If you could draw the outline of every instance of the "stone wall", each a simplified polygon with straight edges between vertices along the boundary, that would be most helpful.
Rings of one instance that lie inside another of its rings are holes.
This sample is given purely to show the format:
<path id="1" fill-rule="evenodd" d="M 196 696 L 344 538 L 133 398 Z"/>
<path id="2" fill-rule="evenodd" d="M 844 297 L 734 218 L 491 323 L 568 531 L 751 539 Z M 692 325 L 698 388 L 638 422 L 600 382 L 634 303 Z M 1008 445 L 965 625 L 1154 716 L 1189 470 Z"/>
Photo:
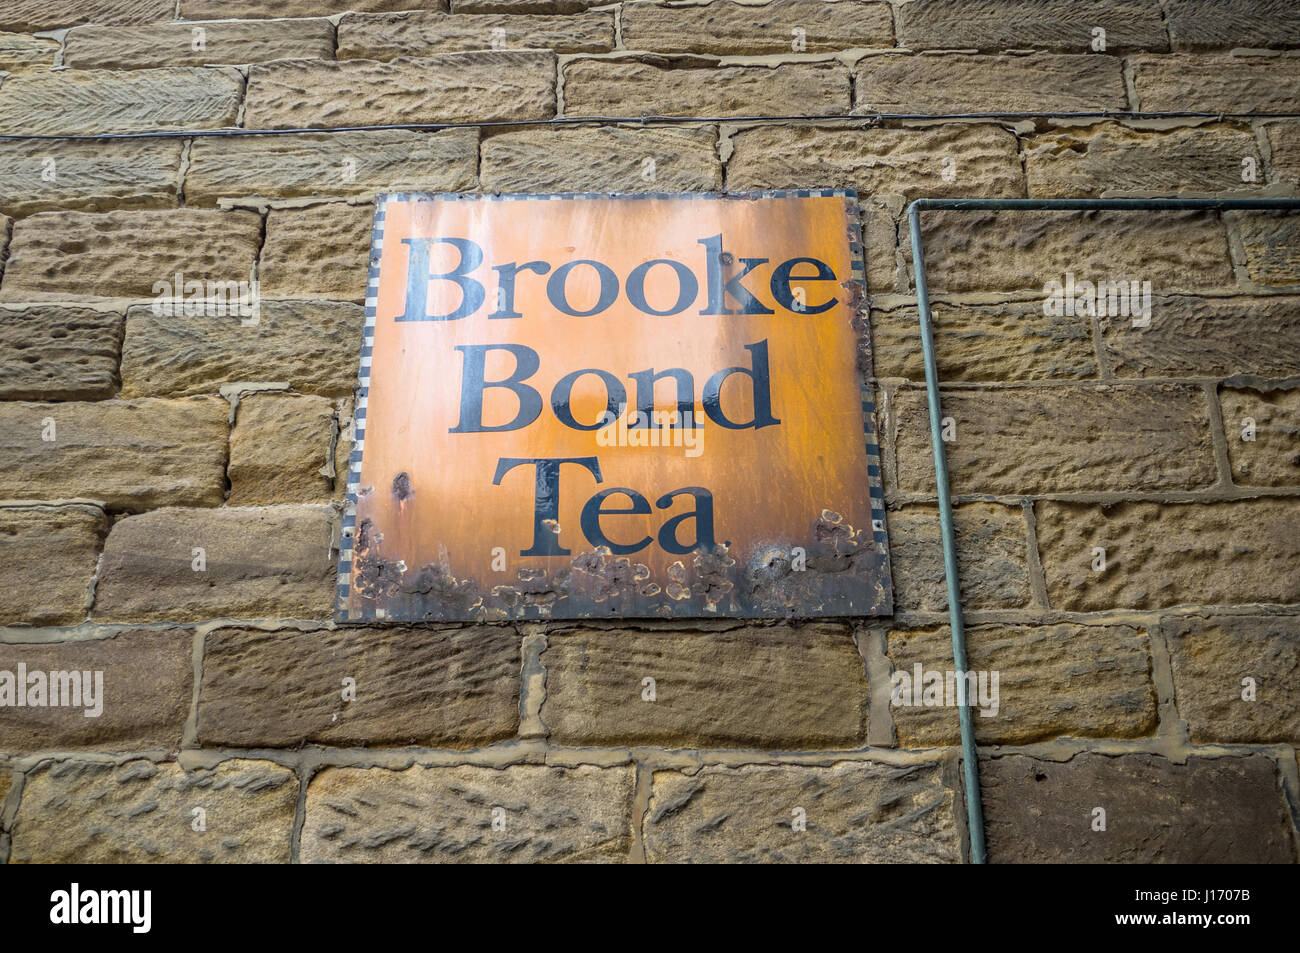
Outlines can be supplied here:
<path id="1" fill-rule="evenodd" d="M 954 709 L 890 705 L 892 672 L 952 667 L 904 203 L 918 196 L 1293 196 L 1300 192 L 1300 123 L 1300 91 L 1300 8 L 1287 0 L 933 0 L 677 4 L 625 0 L 172 0 L 7 0 L 0 12 L 0 134 L 186 133 L 164 139 L 0 141 L 0 669 L 103 671 L 103 710 L 0 707 L 0 861 L 963 861 L 967 851 Z M 897 615 L 887 620 L 337 627 L 330 620 L 373 196 L 379 190 L 695 190 L 849 186 L 861 192 Z M 992 861 L 1296 861 L 1300 783 L 1300 219 L 1292 214 L 928 213 L 926 228 L 972 668 L 1001 672 L 1001 711 L 976 723 Z M 155 284 L 176 275 L 262 283 L 261 319 L 155 316 Z M 1152 320 L 1044 313 L 1044 284 L 1075 279 L 1151 281 Z M 202 130 L 316 128 L 403 123 L 468 123 L 464 128 L 203 138 Z M 1215 119 L 1069 120 L 1044 114 L 1098 110 L 1216 113 Z M 704 123 L 525 124 L 558 116 L 647 116 L 708 117 Z M 862 120 L 848 114 L 1032 113 L 1002 120 Z M 841 116 L 761 123 L 752 116 Z"/>

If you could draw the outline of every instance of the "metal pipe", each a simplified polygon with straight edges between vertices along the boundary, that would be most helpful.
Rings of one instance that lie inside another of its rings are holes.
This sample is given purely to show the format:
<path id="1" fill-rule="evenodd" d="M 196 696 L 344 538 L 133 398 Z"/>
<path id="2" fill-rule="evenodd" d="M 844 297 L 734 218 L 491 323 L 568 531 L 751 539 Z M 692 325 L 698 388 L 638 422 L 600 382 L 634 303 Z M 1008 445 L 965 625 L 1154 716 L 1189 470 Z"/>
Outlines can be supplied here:
<path id="1" fill-rule="evenodd" d="M 1229 199 L 1197 198 L 1105 199 L 1022 199 L 918 198 L 907 207 L 927 393 L 927 399 L 940 519 L 942 545 L 956 682 L 971 863 L 986 863 L 985 839 L 978 775 L 978 763 L 971 708 L 967 703 L 966 678 L 967 659 L 948 471 L 943 440 L 940 395 L 920 218 L 922 210 L 1000 211 L 1004 210 L 1087 211 L 1095 210 L 1154 211 L 1196 210 L 1300 210 L 1300 199 L 1245 198 Z"/>

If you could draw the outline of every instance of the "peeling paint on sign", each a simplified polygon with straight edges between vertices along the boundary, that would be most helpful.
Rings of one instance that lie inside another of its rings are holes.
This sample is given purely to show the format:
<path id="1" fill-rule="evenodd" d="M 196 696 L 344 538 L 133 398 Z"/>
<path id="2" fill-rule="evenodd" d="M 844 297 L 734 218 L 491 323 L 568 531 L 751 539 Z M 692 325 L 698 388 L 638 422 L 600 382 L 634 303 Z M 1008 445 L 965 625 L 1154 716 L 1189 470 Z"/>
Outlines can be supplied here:
<path id="1" fill-rule="evenodd" d="M 889 614 L 892 600 L 876 441 L 860 235 L 853 192 L 819 190 L 729 194 L 389 195 L 378 198 L 338 587 L 338 620 L 465 621 L 615 617 L 803 617 Z"/>

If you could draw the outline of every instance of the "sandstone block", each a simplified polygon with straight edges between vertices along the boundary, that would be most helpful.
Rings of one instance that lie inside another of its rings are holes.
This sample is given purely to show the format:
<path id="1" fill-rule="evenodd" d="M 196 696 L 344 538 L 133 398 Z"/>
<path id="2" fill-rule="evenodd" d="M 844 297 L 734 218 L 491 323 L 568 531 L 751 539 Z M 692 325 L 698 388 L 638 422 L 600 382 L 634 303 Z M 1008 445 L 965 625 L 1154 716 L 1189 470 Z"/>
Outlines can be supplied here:
<path id="1" fill-rule="evenodd" d="M 969 697 L 978 704 L 973 714 L 977 742 L 984 744 L 1025 744 L 1058 737 L 1127 738 L 1153 734 L 1157 723 L 1156 694 L 1150 676 L 1151 659 L 1147 634 L 1128 626 L 998 626 L 976 626 L 967 630 L 967 669 L 985 679 Z M 947 673 L 954 670 L 950 629 L 944 627 L 934 630 L 889 632 L 888 651 L 897 679 L 904 674 L 908 680 L 890 684 L 900 702 L 891 708 L 901 746 L 926 748 L 961 744 L 955 688 L 942 697 L 924 681 L 929 672 Z M 922 665 L 920 682 L 915 678 L 917 664 Z"/>
<path id="2" fill-rule="evenodd" d="M 249 198 L 278 199 L 317 196 L 366 196 L 385 191 L 462 191 L 476 186 L 477 136 L 473 130 L 447 130 L 431 134 L 394 130 L 197 139 L 192 147 L 185 183 L 186 202 L 192 205 L 211 206 L 223 198 Z"/>
<path id="3" fill-rule="evenodd" d="M 1052 608 L 1085 611 L 1116 608 L 1161 608 L 1182 604 L 1215 605 L 1300 602 L 1300 513 L 1290 499 L 1260 499 L 1213 503 L 1122 503 L 1107 507 L 1044 501 L 1037 504 L 1038 541 Z M 1097 547 L 1105 550 L 1105 569 L 1093 570 Z"/>
<path id="4" fill-rule="evenodd" d="M 331 615 L 336 569 L 331 539 L 331 509 L 325 505 L 288 507 L 216 509 L 162 509 L 120 520 L 111 530 L 102 555 L 93 616 L 98 620 L 121 621 L 196 620 L 214 618 L 325 618 Z"/>
<path id="5" fill-rule="evenodd" d="M 855 65 L 854 102 L 856 112 L 915 112 L 954 113 L 977 112 L 1069 112 L 1127 108 L 1120 58 L 1100 54 L 1015 56 L 949 54 L 941 56 L 868 55 Z"/>
<path id="6" fill-rule="evenodd" d="M 8 77 L 0 89 L 0 134 L 73 134 L 141 132 L 168 129 L 182 130 L 216 128 L 235 125 L 244 88 L 243 80 L 238 71 L 195 67 L 174 67 L 148 70 L 73 70 Z"/>
<path id="7" fill-rule="evenodd" d="M 1153 296 L 1151 322 L 1145 327 L 1134 328 L 1130 318 L 1099 319 L 1108 362 L 1118 377 L 1230 376 L 1244 373 L 1276 378 L 1300 373 L 1300 298 L 1287 296 L 1212 298 L 1189 296 Z"/>
<path id="8" fill-rule="evenodd" d="M 263 293 L 273 297 L 294 298 L 319 297 L 345 301 L 364 302 L 374 214 L 374 206 L 330 204 L 303 209 L 273 210 L 267 216 L 266 240 L 262 250 L 260 275 Z"/>
<path id="9" fill-rule="evenodd" d="M 550 635 L 542 660 L 547 673 L 547 696 L 541 714 L 554 742 L 567 745 L 651 744 L 672 747 L 758 747 L 766 749 L 857 746 L 865 739 L 868 691 L 862 662 L 847 626 L 810 625 L 798 627 L 745 628 L 720 632 L 640 632 L 632 630 L 571 630 Z M 644 681 L 653 678 L 653 691 Z"/>
<path id="10" fill-rule="evenodd" d="M 660 127 L 587 126 L 513 131 L 489 137 L 482 142 L 481 176 L 484 189 L 504 192 L 721 190 L 723 177 L 716 149 L 716 132 L 711 129 Z"/>
<path id="11" fill-rule="evenodd" d="M 173 294 L 177 273 L 187 282 L 249 282 L 261 241 L 262 221 L 255 213 L 176 208 L 168 211 L 46 212 L 30 216 L 16 223 L 0 293 L 0 300 L 19 301 L 99 297 L 155 298 L 161 282 L 166 284 L 166 294 Z"/>
<path id="12" fill-rule="evenodd" d="M 123 632 L 109 638 L 46 644 L 0 643 L 0 670 L 16 673 L 21 663 L 30 677 L 38 673 L 49 681 L 44 707 L 0 707 L 0 749 L 15 751 L 53 751 L 81 747 L 97 751 L 154 749 L 173 750 L 179 747 L 192 699 L 193 667 L 193 636 L 189 630 Z"/>
<path id="13" fill-rule="evenodd" d="M 1260 56 L 1235 56 L 1224 54 L 1171 54 L 1163 56 L 1136 55 L 1129 59 L 1140 110 L 1146 111 L 1181 111 L 1251 113 L 1284 113 L 1293 111 L 1300 100 L 1300 70 L 1295 59 Z"/>
<path id="14" fill-rule="evenodd" d="M 35 306 L 18 311 L 0 311 L 0 398 L 11 400 L 91 400 L 113 397 L 118 388 L 118 367 L 123 330 L 123 318 L 120 313 L 52 305 Z"/>
<path id="15" fill-rule="evenodd" d="M 893 48 L 892 16 L 888 4 L 847 0 L 829 3 L 816 0 L 774 0 L 760 5 L 742 4 L 728 0 L 696 6 L 673 5 L 640 1 L 625 3 L 622 9 L 623 44 L 629 49 L 680 53 L 684 52 L 723 55 L 786 54 L 792 52 L 796 29 L 803 29 L 803 52 L 835 51 L 854 48 Z"/>
<path id="16" fill-rule="evenodd" d="M 0 499 L 54 500 L 76 498 L 100 500 L 114 508 L 141 509 L 165 505 L 218 505 L 224 498 L 227 404 L 216 397 L 186 400 L 147 399 L 124 401 L 41 403 L 0 402 Z"/>
<path id="17" fill-rule="evenodd" d="M 916 50 L 945 49 L 977 49 L 984 52 L 1031 49 L 1067 53 L 1087 53 L 1092 49 L 1095 27 L 1105 28 L 1106 52 L 1113 53 L 1135 50 L 1164 50 L 1169 47 L 1159 5 L 1148 0 L 994 0 L 921 0 L 899 5 L 900 45 Z"/>
<path id="18" fill-rule="evenodd" d="M 1106 490 L 1174 490 L 1210 487 L 1217 479 L 1204 392 L 1192 385 L 1076 385 L 1065 387 L 1010 387 L 993 390 L 947 390 L 942 397 L 943 413 L 954 421 L 955 438 L 945 446 L 952 487 L 956 493 L 1040 493 Z M 918 388 L 898 390 L 891 413 L 898 458 L 898 488 L 904 492 L 935 493 L 934 472 L 925 390 Z"/>
<path id="19" fill-rule="evenodd" d="M 122 387 L 124 396 L 216 393 L 223 384 L 241 381 L 284 381 L 300 392 L 336 396 L 351 393 L 356 384 L 364 310 L 360 304 L 325 301 L 262 300 L 256 326 L 245 326 L 241 317 L 155 315 L 147 305 L 128 310 L 122 354 Z"/>
<path id="20" fill-rule="evenodd" d="M 963 608 L 1015 608 L 1027 606 L 1030 601 L 1025 519 L 1018 509 L 991 504 L 969 503 L 954 509 Z M 895 611 L 946 611 L 947 603 L 938 510 L 930 507 L 909 507 L 887 513 Z"/>
<path id="21" fill-rule="evenodd" d="M 646 858 L 653 863 L 696 862 L 729 863 L 775 862 L 862 863 L 960 863 L 961 849 L 954 819 L 954 791 L 945 784 L 940 766 L 931 763 L 898 768 L 869 762 L 839 762 L 829 767 L 758 765 L 738 767 L 708 766 L 691 775 L 668 771 L 655 771 L 645 825 Z M 803 810 L 807 830 L 795 831 L 796 808 Z"/>
<path id="22" fill-rule="evenodd" d="M 989 857 L 992 862 L 1013 863 L 1071 862 L 1076 863 L 1295 863 L 1295 851 L 1274 763 L 1260 754 L 1242 758 L 1190 758 L 1184 766 L 1150 754 L 1133 754 L 1115 757 L 1084 753 L 1060 764 L 1016 755 L 982 760 L 980 774 Z M 1106 810 L 1106 832 L 1092 830 L 1095 807 Z"/>
<path id="23" fill-rule="evenodd" d="M 983 125 L 955 125 L 908 129 L 834 129 L 770 124 L 741 130 L 731 135 L 732 153 L 726 167 L 729 189 L 853 187 L 863 196 L 898 195 L 909 201 L 920 196 L 1022 197 L 1025 189 L 1016 138 L 1001 128 Z"/>
<path id="24" fill-rule="evenodd" d="M 1300 739 L 1300 620 L 1292 616 L 1226 616 L 1173 618 L 1161 624 L 1169 642 L 1176 693 L 1181 717 L 1187 722 L 1193 743 L 1297 743 Z M 1253 680 L 1249 700 L 1244 679 Z"/>
<path id="25" fill-rule="evenodd" d="M 1202 194 L 1211 197 L 1229 192 L 1254 190 L 1263 185 L 1262 160 L 1252 131 L 1248 127 L 1219 125 L 1157 131 L 1132 129 L 1118 124 L 1106 123 L 1092 126 L 1048 132 L 1034 136 L 1026 145 L 1025 162 L 1030 194 L 1036 197 L 1066 197 L 1143 195 Z M 1258 180 L 1243 183 L 1243 161 L 1252 160 Z"/>
<path id="26" fill-rule="evenodd" d="M 288 19 L 272 22 L 221 20 L 212 22 L 155 24 L 147 26 L 85 26 L 70 31 L 64 43 L 64 64 L 71 68 L 134 69 L 173 66 L 238 65 L 292 58 L 333 59 L 335 47 L 334 26 L 326 19 Z M 202 49 L 196 49 L 196 30 L 202 30 Z"/>
<path id="27" fill-rule="evenodd" d="M 1041 301 L 977 305 L 932 303 L 931 323 L 936 345 L 936 359 L 941 381 L 966 382 L 1095 378 L 1098 372 L 1090 325 L 1086 316 L 1046 316 Z M 917 308 L 902 307 L 889 310 L 871 310 L 873 361 L 877 377 L 898 377 L 924 381 Z"/>
<path id="28" fill-rule="evenodd" d="M 251 747 L 295 747 L 303 744 L 462 747 L 482 745 L 514 736 L 519 722 L 520 653 L 518 636 L 509 628 L 479 626 L 450 630 L 409 628 L 345 629 L 326 631 L 219 629 L 206 636 L 202 689 L 199 704 L 199 736 L 204 745 Z M 343 701 L 341 687 L 348 678 L 355 680 L 355 700 Z"/>
<path id="29" fill-rule="evenodd" d="M 576 59 L 564 66 L 565 114 L 571 116 L 605 116 L 635 118 L 648 115 L 688 116 L 815 115 L 846 113 L 849 108 L 849 75 L 843 64 L 828 62 L 789 63 L 776 66 L 727 66 L 672 69 L 630 59 Z"/>
<path id="30" fill-rule="evenodd" d="M 288 863 L 299 786 L 292 771 L 271 762 L 239 759 L 224 762 L 212 769 L 185 771 L 175 764 L 133 760 L 120 765 L 65 760 L 37 767 L 28 775 L 19 812 L 13 828 L 10 863 Z M 202 808 L 206 831 L 194 831 L 195 808 Z"/>
<path id="31" fill-rule="evenodd" d="M 1300 486 L 1300 390 L 1262 391 L 1224 388 L 1219 395 L 1234 483 L 1246 486 Z"/>
<path id="32" fill-rule="evenodd" d="M 244 122 L 248 128 L 296 128 L 384 124 L 545 119 L 555 115 L 555 54 L 547 52 L 488 51 L 446 54 L 423 58 L 401 58 L 387 62 L 364 60 L 284 60 L 250 68 Z"/>
<path id="33" fill-rule="evenodd" d="M 526 14 L 455 14 L 411 10 L 395 14 L 348 14 L 339 22 L 338 59 L 386 60 L 401 56 L 421 56 L 464 51 L 544 49 L 560 53 L 603 52 L 613 50 L 615 39 L 613 11 L 579 13 L 561 17 Z"/>
<path id="34" fill-rule="evenodd" d="M 230 456 L 227 474 L 231 484 L 228 504 L 242 506 L 288 503 L 328 502 L 333 490 L 333 472 L 329 467 L 335 412 L 332 402 L 320 396 L 279 393 L 255 393 L 241 399 L 230 441 Z"/>
<path id="35" fill-rule="evenodd" d="M 471 766 L 413 767 L 404 770 L 329 768 L 314 776 L 309 787 L 301 850 L 303 862 L 429 862 L 452 863 L 497 862 L 620 862 L 629 852 L 634 771 L 631 766 L 604 768 L 587 765 L 571 768 L 536 765 L 516 765 L 501 769 Z M 499 808 L 505 829 L 493 829 L 493 812 Z"/>
<path id="36" fill-rule="evenodd" d="M 13 215 L 25 215 L 68 208 L 89 211 L 175 207 L 183 143 L 172 140 L 112 140 L 108 141 L 46 140 L 0 140 L 0 208 Z"/>
<path id="37" fill-rule="evenodd" d="M 0 624 L 27 623 L 34 625 L 74 624 L 86 619 L 90 598 L 90 588 L 100 541 L 107 531 L 107 522 L 102 512 L 94 506 L 44 506 L 0 507 L 0 577 L 7 582 L 0 596 Z M 9 747 L 0 741 L 0 749 Z"/>

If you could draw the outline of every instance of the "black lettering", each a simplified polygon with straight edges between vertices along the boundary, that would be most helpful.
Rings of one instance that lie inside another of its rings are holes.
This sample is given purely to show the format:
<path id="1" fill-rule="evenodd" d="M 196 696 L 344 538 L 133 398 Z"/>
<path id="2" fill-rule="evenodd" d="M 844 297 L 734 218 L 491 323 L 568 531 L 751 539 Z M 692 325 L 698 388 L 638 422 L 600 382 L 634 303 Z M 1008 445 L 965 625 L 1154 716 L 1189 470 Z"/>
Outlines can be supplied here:
<path id="1" fill-rule="evenodd" d="M 454 348 L 464 353 L 459 423 L 449 433 L 499 432 L 515 430 L 529 425 L 541 415 L 542 399 L 537 390 L 521 382 L 535 374 L 540 366 L 540 359 L 536 352 L 524 345 L 510 344 L 493 345 L 461 345 Z M 483 409 L 483 391 L 489 387 L 503 387 L 512 391 L 519 399 L 519 411 L 510 423 L 498 426 L 485 426 L 482 421 Z M 514 355 L 516 362 L 515 372 L 503 381 L 484 382 L 486 353 L 491 350 L 504 350 Z"/>
<path id="2" fill-rule="evenodd" d="M 406 307 L 404 313 L 396 318 L 397 321 L 431 321 L 456 320 L 474 313 L 485 301 L 484 285 L 467 275 L 483 262 L 483 249 L 471 240 L 458 238 L 405 238 L 401 242 L 408 246 L 408 261 Z M 429 283 L 434 280 L 451 280 L 461 289 L 461 303 L 456 309 L 444 315 L 431 315 L 427 314 Z M 460 251 L 460 259 L 455 270 L 442 274 L 433 274 L 430 270 L 431 246 L 440 243 L 450 244 Z"/>
<path id="3" fill-rule="evenodd" d="M 559 500 L 559 478 L 561 465 L 567 463 L 583 466 L 593 475 L 598 485 L 602 480 L 598 458 L 593 456 L 578 458 L 500 458 L 493 480 L 493 485 L 500 485 L 504 476 L 516 467 L 527 465 L 535 465 L 534 536 L 532 546 L 520 552 L 521 556 L 540 555 L 545 556 L 560 555 L 571 555 L 570 551 L 560 546 L 558 536 Z"/>
<path id="4" fill-rule="evenodd" d="M 763 340 L 754 344 L 745 345 L 745 349 L 751 352 L 752 369 L 737 366 L 725 368 L 717 372 L 708 379 L 703 390 L 703 404 L 705 412 L 713 422 L 725 428 L 735 430 L 751 428 L 756 430 L 782 422 L 771 414 L 770 380 L 767 341 Z M 735 423 L 727 417 L 721 406 L 721 389 L 726 378 L 733 374 L 742 374 L 748 376 L 752 383 L 754 419 L 746 423 Z"/>
<path id="5" fill-rule="evenodd" d="M 593 547 L 606 546 L 613 555 L 629 555 L 643 549 L 652 542 L 652 538 L 647 535 L 634 544 L 619 544 L 612 541 L 605 535 L 600 526 L 600 517 L 606 515 L 647 515 L 652 512 L 649 501 L 641 494 L 629 488 L 615 487 L 600 491 L 590 498 L 584 506 L 581 516 L 581 530 Z M 624 494 L 631 502 L 631 508 L 602 508 L 602 503 L 612 494 Z"/>

